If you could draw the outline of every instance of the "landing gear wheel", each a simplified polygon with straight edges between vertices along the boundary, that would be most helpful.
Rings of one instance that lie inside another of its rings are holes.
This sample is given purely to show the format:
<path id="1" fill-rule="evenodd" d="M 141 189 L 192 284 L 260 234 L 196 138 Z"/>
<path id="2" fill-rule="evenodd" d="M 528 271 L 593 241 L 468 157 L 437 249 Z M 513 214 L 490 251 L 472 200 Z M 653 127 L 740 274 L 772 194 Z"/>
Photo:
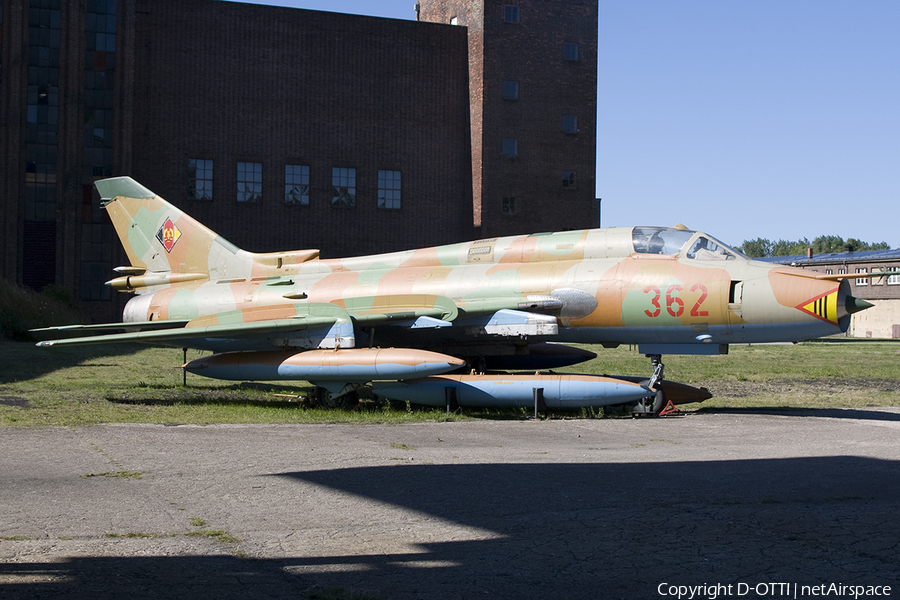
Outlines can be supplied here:
<path id="1" fill-rule="evenodd" d="M 307 401 L 310 407 L 314 408 L 324 406 L 329 395 L 328 391 L 320 387 L 315 387 L 307 393 Z"/>
<path id="2" fill-rule="evenodd" d="M 662 411 L 666 405 L 665 395 L 662 389 L 658 389 L 658 390 L 650 412 L 654 415 L 659 415 Z"/>
<path id="3" fill-rule="evenodd" d="M 355 390 L 348 391 L 336 396 L 332 396 L 327 390 L 324 390 L 323 399 L 320 405 L 326 408 L 331 408 L 343 410 L 353 410 L 358 406 L 360 398 L 359 393 Z"/>

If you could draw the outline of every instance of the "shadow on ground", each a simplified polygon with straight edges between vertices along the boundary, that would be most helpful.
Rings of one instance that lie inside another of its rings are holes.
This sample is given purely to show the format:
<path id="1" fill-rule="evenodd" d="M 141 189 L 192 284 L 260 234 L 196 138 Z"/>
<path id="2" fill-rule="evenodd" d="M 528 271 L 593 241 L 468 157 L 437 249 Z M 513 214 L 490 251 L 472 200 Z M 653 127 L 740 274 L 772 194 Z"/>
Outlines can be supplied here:
<path id="1" fill-rule="evenodd" d="M 227 556 L 185 557 L 74 558 L 61 563 L 0 565 L 0 572 L 9 583 L 0 585 L 0 596 L 7 598 L 174 598 L 296 598 L 313 584 L 369 591 L 386 600 L 424 598 L 583 599 L 657 597 L 660 583 L 689 585 L 782 582 L 812 585 L 835 582 L 858 585 L 896 585 L 900 531 L 894 525 L 900 500 L 900 462 L 850 456 L 666 463 L 663 455 L 660 462 L 638 463 L 417 465 L 349 468 L 269 475 L 337 490 L 362 498 L 362 513 L 347 519 L 365 523 L 346 554 L 317 555 L 284 548 L 287 556 L 255 560 Z M 367 523 L 365 510 L 387 505 L 405 508 L 420 516 L 380 523 L 377 509 Z M 380 534 L 388 539 L 419 539 L 410 552 L 382 553 L 374 541 Z M 467 527 L 471 535 L 427 539 L 428 526 L 448 522 Z M 315 543 L 297 534 L 294 549 Z M 24 583 L 37 572 L 42 582 Z"/>
<path id="2" fill-rule="evenodd" d="M 867 420 L 872 420 L 892 422 L 900 422 L 900 412 L 881 411 L 876 409 L 828 408 L 800 408 L 784 406 L 782 407 L 751 407 L 729 408 L 701 408 L 695 411 L 699 414 L 770 415 L 783 416 Z"/>
<path id="3" fill-rule="evenodd" d="M 0 363 L 4 364 L 0 372 L 0 384 L 33 379 L 54 371 L 75 366 L 89 360 L 101 357 L 116 357 L 129 356 L 147 347 L 134 344 L 129 344 L 43 348 L 36 347 L 33 342 L 20 342 L 0 341 Z"/>

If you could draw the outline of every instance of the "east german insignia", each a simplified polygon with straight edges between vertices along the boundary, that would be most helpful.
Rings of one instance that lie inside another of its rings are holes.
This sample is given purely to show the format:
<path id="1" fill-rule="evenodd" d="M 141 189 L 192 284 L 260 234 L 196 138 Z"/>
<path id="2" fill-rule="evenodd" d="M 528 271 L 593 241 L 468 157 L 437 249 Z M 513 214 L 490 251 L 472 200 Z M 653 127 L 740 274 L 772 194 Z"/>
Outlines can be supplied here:
<path id="1" fill-rule="evenodd" d="M 157 232 L 156 238 L 165 249 L 167 253 L 171 251 L 175 244 L 181 236 L 181 232 L 175 225 L 169 217 L 166 220 Z"/>

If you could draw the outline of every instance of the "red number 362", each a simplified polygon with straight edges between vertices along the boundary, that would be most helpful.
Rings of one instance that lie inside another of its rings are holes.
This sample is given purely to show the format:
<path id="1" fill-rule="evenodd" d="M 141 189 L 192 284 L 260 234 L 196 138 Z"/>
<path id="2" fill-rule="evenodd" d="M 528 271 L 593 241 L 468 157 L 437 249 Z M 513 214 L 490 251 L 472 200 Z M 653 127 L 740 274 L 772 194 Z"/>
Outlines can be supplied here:
<path id="1" fill-rule="evenodd" d="M 666 311 L 673 317 L 681 317 L 685 309 L 685 305 L 684 300 L 677 294 L 683 291 L 683 286 L 676 284 L 672 284 L 666 289 L 665 296 Z M 652 294 L 650 301 L 653 308 L 644 311 L 647 316 L 652 318 L 657 317 L 661 314 L 662 307 L 660 303 L 662 295 L 661 289 L 653 284 L 644 289 L 644 294 Z M 705 285 L 697 283 L 689 289 L 692 292 L 700 291 L 700 296 L 690 311 L 690 315 L 694 317 L 708 316 L 708 311 L 699 309 L 708 296 L 708 291 Z"/>

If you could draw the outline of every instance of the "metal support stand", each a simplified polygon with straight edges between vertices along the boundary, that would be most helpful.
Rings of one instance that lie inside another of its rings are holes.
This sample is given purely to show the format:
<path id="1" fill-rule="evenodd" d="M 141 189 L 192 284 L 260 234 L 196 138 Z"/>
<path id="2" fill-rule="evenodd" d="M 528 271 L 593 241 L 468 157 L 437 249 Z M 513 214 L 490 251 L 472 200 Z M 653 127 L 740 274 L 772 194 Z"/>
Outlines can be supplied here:
<path id="1" fill-rule="evenodd" d="M 445 400 L 446 414 L 449 415 L 453 411 L 455 412 L 459 407 L 457 399 L 457 391 L 455 387 L 445 387 Z"/>
<path id="2" fill-rule="evenodd" d="M 534 410 L 534 417 L 536 420 L 539 411 L 546 413 L 547 408 L 544 399 L 543 392 L 543 388 L 533 388 Z"/>
<path id="3" fill-rule="evenodd" d="M 183 364 L 184 366 L 187 362 L 187 347 L 183 348 Z M 186 386 L 186 376 L 187 372 L 183 367 L 183 386 L 187 387 Z"/>

